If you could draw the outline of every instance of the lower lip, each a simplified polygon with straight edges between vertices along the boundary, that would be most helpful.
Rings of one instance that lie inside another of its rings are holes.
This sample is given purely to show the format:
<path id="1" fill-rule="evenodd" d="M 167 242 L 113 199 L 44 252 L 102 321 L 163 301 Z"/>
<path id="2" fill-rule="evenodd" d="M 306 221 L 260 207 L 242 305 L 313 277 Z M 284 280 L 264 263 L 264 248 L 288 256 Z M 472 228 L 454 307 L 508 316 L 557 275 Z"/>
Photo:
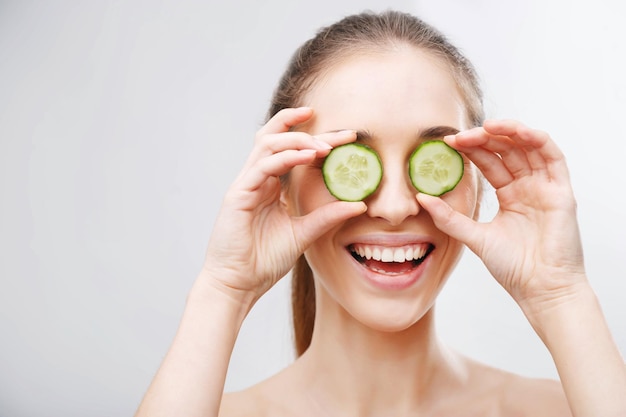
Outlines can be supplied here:
<path id="1" fill-rule="evenodd" d="M 360 274 L 365 277 L 367 281 L 379 289 L 391 291 L 396 291 L 408 288 L 415 284 L 419 279 L 423 273 L 428 263 L 430 262 L 431 256 L 429 255 L 421 264 L 405 273 L 399 274 L 389 274 L 379 273 L 365 266 L 358 261 L 348 252 L 348 254 L 358 269 Z"/>

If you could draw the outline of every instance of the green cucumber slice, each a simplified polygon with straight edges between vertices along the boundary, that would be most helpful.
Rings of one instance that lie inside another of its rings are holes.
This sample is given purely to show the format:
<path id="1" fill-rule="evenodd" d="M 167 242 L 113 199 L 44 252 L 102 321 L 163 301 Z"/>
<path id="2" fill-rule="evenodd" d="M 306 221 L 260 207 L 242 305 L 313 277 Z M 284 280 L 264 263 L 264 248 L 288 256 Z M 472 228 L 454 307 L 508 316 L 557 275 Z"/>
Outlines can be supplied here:
<path id="1" fill-rule="evenodd" d="M 464 162 L 460 153 L 441 140 L 434 140 L 422 143 L 411 155 L 409 161 L 409 175 L 412 183 L 417 190 L 423 193 L 435 196 L 439 196 L 455 188 L 462 178 L 464 171 Z"/>
<path id="2" fill-rule="evenodd" d="M 322 166 L 322 171 L 325 184 L 330 193 L 338 199 L 345 201 L 361 201 L 373 193 L 380 183 L 383 171 L 382 164 L 378 155 L 373 149 L 365 145 L 357 143 L 348 143 L 335 148 L 327 155 Z"/>

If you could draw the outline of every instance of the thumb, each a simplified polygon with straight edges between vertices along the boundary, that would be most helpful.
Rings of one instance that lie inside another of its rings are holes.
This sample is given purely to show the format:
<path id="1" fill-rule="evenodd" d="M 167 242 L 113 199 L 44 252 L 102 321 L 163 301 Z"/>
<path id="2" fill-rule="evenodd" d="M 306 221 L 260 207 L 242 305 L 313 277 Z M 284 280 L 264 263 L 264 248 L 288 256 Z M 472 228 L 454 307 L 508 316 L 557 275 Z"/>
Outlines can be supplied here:
<path id="1" fill-rule="evenodd" d="M 363 213 L 368 209 L 364 202 L 352 202 L 336 201 L 318 208 L 310 213 L 294 220 L 294 232 L 296 241 L 301 252 L 303 251 L 318 238 L 329 230 L 350 218 L 355 217 Z"/>
<path id="2" fill-rule="evenodd" d="M 480 229 L 481 224 L 455 210 L 441 198 L 421 193 L 418 193 L 417 198 L 420 205 L 429 213 L 437 228 L 451 237 L 465 244 L 471 250 L 475 253 L 478 253 L 484 235 Z"/>

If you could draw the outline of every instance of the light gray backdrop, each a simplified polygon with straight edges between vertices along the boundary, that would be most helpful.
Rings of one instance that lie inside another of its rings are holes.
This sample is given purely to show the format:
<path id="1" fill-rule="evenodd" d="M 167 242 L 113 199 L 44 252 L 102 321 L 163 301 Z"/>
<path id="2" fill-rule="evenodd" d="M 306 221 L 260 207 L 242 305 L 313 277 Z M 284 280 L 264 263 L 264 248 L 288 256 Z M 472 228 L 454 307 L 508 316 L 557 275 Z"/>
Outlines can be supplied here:
<path id="1" fill-rule="evenodd" d="M 626 222 L 623 213 L 626 95 L 625 17 L 618 0 L 552 2 L 483 0 L 361 1 L 320 0 L 301 2 L 283 0 L 197 1 L 58 1 L 4 0 L 0 2 L 0 417 L 121 416 L 133 413 L 172 339 L 189 289 L 202 262 L 204 249 L 222 196 L 244 160 L 256 129 L 261 125 L 273 87 L 293 50 L 319 27 L 351 12 L 392 7 L 416 13 L 445 31 L 475 63 L 484 81 L 488 116 L 514 118 L 550 132 L 567 154 L 578 199 L 588 269 L 622 353 L 626 351 L 623 305 L 626 294 Z M 443 292 L 439 305 L 441 336 L 455 348 L 482 361 L 527 375 L 555 377 L 550 357 L 511 300 L 469 253 Z M 227 388 L 236 390 L 268 376 L 292 360 L 287 278 L 258 303 L 245 324 L 234 353 Z"/>

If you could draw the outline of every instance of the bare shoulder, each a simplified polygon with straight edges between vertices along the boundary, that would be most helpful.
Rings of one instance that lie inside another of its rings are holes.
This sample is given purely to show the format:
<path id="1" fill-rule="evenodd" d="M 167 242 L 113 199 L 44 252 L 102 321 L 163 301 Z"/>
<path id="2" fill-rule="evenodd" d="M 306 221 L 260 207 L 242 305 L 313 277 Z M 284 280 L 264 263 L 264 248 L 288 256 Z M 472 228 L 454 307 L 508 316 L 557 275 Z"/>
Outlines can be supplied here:
<path id="1" fill-rule="evenodd" d="M 572 417 L 571 412 L 561 384 L 558 380 L 539 378 L 532 378 L 519 375 L 506 371 L 494 368 L 474 362 L 471 366 L 474 370 L 475 382 L 475 387 L 481 387 L 485 398 L 497 398 L 498 411 L 493 414 L 520 417 Z"/>
<path id="2" fill-rule="evenodd" d="M 444 416 L 459 415 L 460 410 L 466 410 L 464 415 L 479 416 L 534 417 L 572 417 L 567 401 L 560 383 L 555 380 L 525 377 L 507 371 L 483 364 L 463 356 L 462 361 L 467 372 L 467 378 L 456 394 L 447 403 L 447 407 L 442 408 L 442 412 L 436 414 Z"/>
<path id="3" fill-rule="evenodd" d="M 439 416 L 461 415 L 521 417 L 572 417 L 560 382 L 555 380 L 525 377 L 482 364 L 468 359 L 465 363 L 468 378 L 456 393 L 448 390 L 431 414 Z M 266 416 L 277 417 L 303 415 L 303 410 L 311 411 L 303 393 L 307 389 L 297 382 L 299 378 L 293 378 L 288 369 L 270 378 L 242 391 L 223 394 L 219 417 L 239 417 Z M 312 416 L 320 413 L 310 412 Z"/>
<path id="4" fill-rule="evenodd" d="M 256 393 L 254 387 L 246 390 L 236 392 L 226 393 L 223 395 L 219 413 L 219 417 L 232 417 L 255 416 L 262 416 L 266 414 L 263 409 L 260 399 Z"/>
<path id="5" fill-rule="evenodd" d="M 302 377 L 301 366 L 305 354 L 275 374 L 241 391 L 225 393 L 222 398 L 219 417 L 283 417 L 313 415 L 318 414 L 311 414 L 307 396 L 308 379 Z"/>
<path id="6" fill-rule="evenodd" d="M 531 416 L 536 417 L 571 417 L 572 415 L 560 381 L 548 379 L 534 378 L 523 377 L 511 374 L 502 388 L 502 405 L 507 415 Z"/>
<path id="7" fill-rule="evenodd" d="M 220 409 L 219 417 L 262 417 L 266 416 L 279 417 L 285 416 L 298 415 L 294 410 L 298 410 L 297 396 L 294 391 L 294 387 L 289 384 L 285 384 L 285 379 L 284 377 L 285 369 L 282 372 L 241 391 L 225 393 L 222 398 Z"/>

